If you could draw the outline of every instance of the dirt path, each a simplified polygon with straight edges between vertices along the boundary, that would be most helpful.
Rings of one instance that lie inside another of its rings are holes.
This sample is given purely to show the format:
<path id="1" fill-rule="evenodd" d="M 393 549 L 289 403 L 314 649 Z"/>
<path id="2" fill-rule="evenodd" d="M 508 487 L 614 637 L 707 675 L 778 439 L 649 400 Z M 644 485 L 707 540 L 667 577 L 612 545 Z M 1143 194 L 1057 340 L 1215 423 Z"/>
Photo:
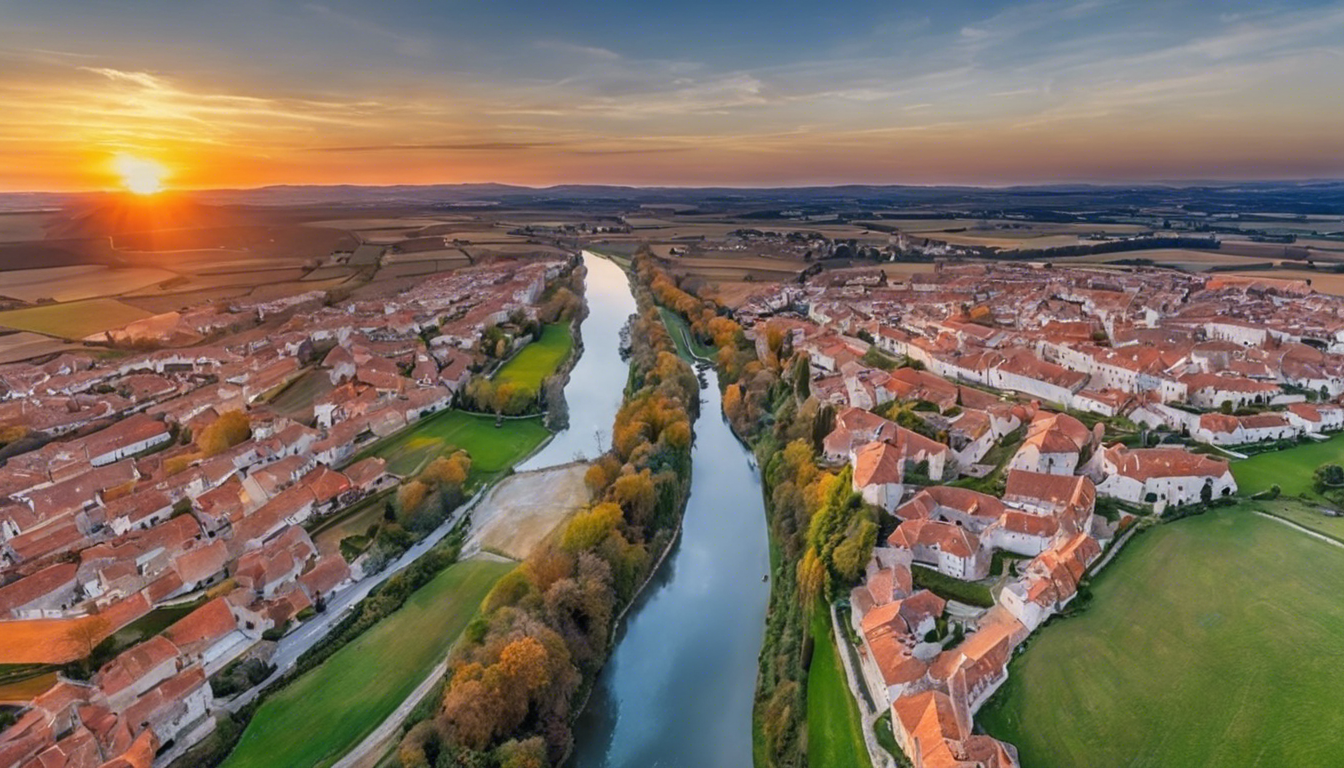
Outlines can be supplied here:
<path id="1" fill-rule="evenodd" d="M 1332 546 L 1344 549 L 1344 543 L 1294 522 L 1256 510 L 1256 514 L 1284 525 L 1297 530 Z"/>

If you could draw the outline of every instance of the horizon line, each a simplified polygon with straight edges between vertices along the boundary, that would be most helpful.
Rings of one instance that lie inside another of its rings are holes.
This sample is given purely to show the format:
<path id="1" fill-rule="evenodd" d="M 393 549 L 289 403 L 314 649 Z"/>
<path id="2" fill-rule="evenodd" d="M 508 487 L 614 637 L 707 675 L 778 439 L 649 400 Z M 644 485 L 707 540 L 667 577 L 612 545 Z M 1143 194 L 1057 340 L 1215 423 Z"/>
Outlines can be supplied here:
<path id="1" fill-rule="evenodd" d="M 471 182 L 389 183 L 329 183 L 280 182 L 255 186 L 223 187 L 169 187 L 146 198 L 176 194 L 227 193 L 241 193 L 280 189 L 377 189 L 492 186 L 540 192 L 561 188 L 590 187 L 641 190 L 697 191 L 722 189 L 748 191 L 835 189 L 850 187 L 888 188 L 997 190 L 1073 187 L 1119 188 L 1148 187 L 1184 188 L 1257 184 L 1286 184 L 1299 185 L 1344 183 L 1344 177 L 1253 177 L 1241 179 L 1154 179 L 1123 181 L 1050 181 L 1001 183 L 834 182 L 830 183 L 770 184 L 734 183 L 716 184 L 629 184 L 594 182 L 565 182 L 542 185 L 534 185 L 493 181 Z M 133 195 L 125 189 L 100 188 L 73 190 L 0 190 L 0 196 L 37 195 L 66 196 L 114 195 Z"/>

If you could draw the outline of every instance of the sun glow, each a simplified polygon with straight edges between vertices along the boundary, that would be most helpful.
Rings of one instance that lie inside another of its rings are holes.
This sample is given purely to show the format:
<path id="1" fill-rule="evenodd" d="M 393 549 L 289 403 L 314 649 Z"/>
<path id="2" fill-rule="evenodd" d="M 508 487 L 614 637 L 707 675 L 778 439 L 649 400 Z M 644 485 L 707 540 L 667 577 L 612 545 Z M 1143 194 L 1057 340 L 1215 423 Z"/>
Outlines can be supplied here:
<path id="1" fill-rule="evenodd" d="M 114 159 L 113 164 L 117 173 L 121 178 L 122 185 L 130 192 L 142 195 L 149 195 L 161 191 L 168 172 L 164 166 L 153 160 L 126 154 L 119 154 Z"/>

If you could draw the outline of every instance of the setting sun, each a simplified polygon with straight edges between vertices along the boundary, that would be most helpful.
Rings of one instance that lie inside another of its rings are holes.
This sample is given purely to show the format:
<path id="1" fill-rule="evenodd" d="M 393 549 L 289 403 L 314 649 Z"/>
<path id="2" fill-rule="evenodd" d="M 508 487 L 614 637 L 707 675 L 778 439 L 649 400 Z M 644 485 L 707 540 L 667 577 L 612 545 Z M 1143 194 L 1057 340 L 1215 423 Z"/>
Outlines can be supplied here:
<path id="1" fill-rule="evenodd" d="M 126 189 L 136 194 L 147 195 L 157 193 L 163 189 L 163 182 L 168 173 L 166 168 L 156 161 L 126 154 L 118 154 L 114 160 L 114 167 Z"/>

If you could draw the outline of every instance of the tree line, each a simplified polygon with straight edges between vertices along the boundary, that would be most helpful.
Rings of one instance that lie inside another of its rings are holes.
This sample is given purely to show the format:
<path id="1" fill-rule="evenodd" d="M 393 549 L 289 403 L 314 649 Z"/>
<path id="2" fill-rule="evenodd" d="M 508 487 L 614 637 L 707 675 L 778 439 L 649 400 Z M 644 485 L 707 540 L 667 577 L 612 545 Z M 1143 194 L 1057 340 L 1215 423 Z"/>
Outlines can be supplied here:
<path id="1" fill-rule="evenodd" d="M 495 586 L 452 655 L 443 695 L 433 714 L 410 728 L 399 746 L 398 759 L 405 768 L 538 768 L 562 763 L 572 749 L 572 720 L 610 652 L 615 619 L 649 576 L 654 563 L 671 542 L 689 491 L 692 424 L 698 404 L 699 383 L 690 365 L 678 357 L 645 283 L 634 286 L 640 310 L 632 330 L 633 347 L 625 400 L 614 422 L 610 449 L 590 466 L 584 479 L 594 502 L 570 520 L 558 537 L 538 547 L 528 559 Z"/>
<path id="2" fill-rule="evenodd" d="M 769 321 L 756 326 L 763 339 L 749 340 L 741 327 L 719 306 L 682 289 L 646 255 L 636 257 L 635 266 L 648 281 L 659 302 L 686 318 L 697 340 L 717 346 L 716 366 L 722 388 L 722 408 L 736 434 L 753 448 L 762 473 L 770 535 L 782 558 L 774 574 L 756 693 L 755 726 L 764 740 L 766 765 L 776 768 L 801 768 L 807 764 L 807 677 L 813 642 L 809 634 L 812 612 L 825 609 L 825 602 L 845 594 L 861 578 L 882 530 L 882 515 L 853 491 L 851 469 L 832 471 L 821 466 L 817 459 L 824 438 L 835 425 L 835 409 L 811 396 L 808 356 L 795 351 L 783 324 Z"/>

